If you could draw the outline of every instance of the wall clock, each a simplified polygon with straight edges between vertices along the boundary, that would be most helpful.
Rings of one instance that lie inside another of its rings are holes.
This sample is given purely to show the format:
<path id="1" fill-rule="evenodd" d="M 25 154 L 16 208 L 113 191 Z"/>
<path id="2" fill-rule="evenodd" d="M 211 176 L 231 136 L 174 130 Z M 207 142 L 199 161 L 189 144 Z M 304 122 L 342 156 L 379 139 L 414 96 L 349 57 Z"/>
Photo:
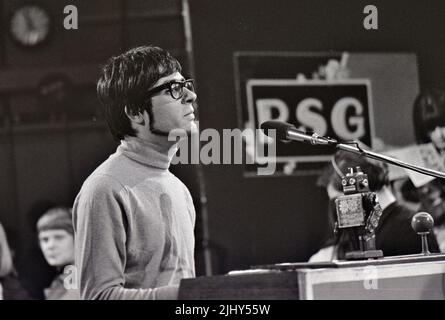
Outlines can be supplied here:
<path id="1" fill-rule="evenodd" d="M 9 24 L 9 29 L 12 40 L 17 44 L 23 47 L 32 48 L 30 47 L 35 47 L 45 42 L 49 37 L 52 25 L 52 19 L 47 9 L 37 4 L 25 4 L 15 9 L 14 9 L 10 17 Z"/>

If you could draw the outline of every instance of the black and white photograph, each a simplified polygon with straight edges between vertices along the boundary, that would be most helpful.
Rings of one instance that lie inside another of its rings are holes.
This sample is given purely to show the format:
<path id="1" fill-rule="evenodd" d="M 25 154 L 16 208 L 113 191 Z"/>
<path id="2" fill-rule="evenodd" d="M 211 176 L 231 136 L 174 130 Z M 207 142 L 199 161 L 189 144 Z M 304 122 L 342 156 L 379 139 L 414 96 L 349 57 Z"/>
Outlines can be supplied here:
<path id="1" fill-rule="evenodd" d="M 263 318 L 291 309 L 289 315 L 297 315 L 291 304 L 277 305 L 280 300 L 445 300 L 445 1 L 299 0 L 0 0 L 0 300 L 168 300 L 158 310 L 168 318 L 189 319 L 214 318 L 228 319 Z"/>

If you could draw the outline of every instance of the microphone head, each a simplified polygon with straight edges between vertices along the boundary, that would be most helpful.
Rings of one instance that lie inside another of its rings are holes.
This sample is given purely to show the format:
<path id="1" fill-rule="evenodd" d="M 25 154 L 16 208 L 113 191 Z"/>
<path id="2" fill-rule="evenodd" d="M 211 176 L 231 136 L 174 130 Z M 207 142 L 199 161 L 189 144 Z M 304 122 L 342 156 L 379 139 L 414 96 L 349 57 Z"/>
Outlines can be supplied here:
<path id="1" fill-rule="evenodd" d="M 272 129 L 276 130 L 276 138 L 282 140 L 288 140 L 287 135 L 288 130 L 294 128 L 295 130 L 295 127 L 291 124 L 285 122 L 273 120 L 269 121 L 268 121 L 261 123 L 260 127 L 264 132 L 267 136 L 268 134 L 268 130 Z"/>

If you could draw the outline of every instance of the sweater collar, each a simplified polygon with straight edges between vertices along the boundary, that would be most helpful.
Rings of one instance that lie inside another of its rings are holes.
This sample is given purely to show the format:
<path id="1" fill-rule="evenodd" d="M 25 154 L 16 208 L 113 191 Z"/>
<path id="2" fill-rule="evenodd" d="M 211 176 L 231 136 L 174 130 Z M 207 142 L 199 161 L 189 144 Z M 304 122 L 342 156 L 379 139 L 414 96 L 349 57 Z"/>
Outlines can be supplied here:
<path id="1" fill-rule="evenodd" d="M 125 155 L 131 159 L 147 165 L 165 170 L 169 168 L 172 159 L 178 148 L 176 143 L 172 141 L 168 141 L 168 137 L 156 136 L 152 135 L 149 140 L 143 139 L 137 137 L 127 136 L 121 142 L 121 143 L 117 149 L 117 152 Z"/>

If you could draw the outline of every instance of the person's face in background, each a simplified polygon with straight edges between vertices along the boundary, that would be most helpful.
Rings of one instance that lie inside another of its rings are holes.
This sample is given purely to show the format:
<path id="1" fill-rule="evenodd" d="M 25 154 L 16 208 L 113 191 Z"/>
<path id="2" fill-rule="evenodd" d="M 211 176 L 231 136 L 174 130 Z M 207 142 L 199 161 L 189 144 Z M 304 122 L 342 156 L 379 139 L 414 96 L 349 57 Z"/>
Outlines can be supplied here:
<path id="1" fill-rule="evenodd" d="M 440 150 L 445 150 L 445 127 L 436 127 L 433 131 L 429 133 L 430 138 L 434 145 Z"/>
<path id="2" fill-rule="evenodd" d="M 66 265 L 74 263 L 74 239 L 72 235 L 63 229 L 55 229 L 53 230 L 47 230 L 39 232 L 39 241 L 41 249 L 45 258 L 49 265 L 56 267 L 62 267 Z"/>

